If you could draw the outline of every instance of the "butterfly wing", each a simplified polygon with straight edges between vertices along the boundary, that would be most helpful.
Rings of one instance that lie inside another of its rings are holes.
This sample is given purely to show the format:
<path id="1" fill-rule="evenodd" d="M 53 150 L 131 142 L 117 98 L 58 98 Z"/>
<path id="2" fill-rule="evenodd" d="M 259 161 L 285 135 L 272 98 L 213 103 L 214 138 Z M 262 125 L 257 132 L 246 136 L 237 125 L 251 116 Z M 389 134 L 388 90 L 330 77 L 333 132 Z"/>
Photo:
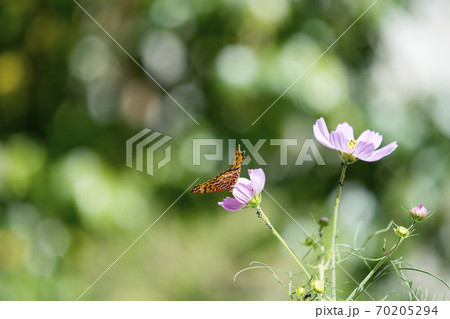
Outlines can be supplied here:
<path id="1" fill-rule="evenodd" d="M 240 168 L 243 161 L 245 157 L 245 152 L 241 152 L 240 149 L 240 145 L 238 145 L 233 162 L 232 167 L 233 168 Z"/>
<path id="2" fill-rule="evenodd" d="M 240 151 L 240 147 L 239 144 L 234 158 L 232 169 L 231 168 L 215 177 L 201 184 L 195 186 L 191 189 L 190 193 L 196 193 L 200 194 L 216 192 L 227 190 L 227 191 L 231 191 L 238 180 L 240 176 L 241 169 L 241 165 L 244 158 L 245 153 Z"/>
<path id="3" fill-rule="evenodd" d="M 231 191 L 239 178 L 240 174 L 240 167 L 236 168 L 231 168 L 215 177 L 203 183 L 196 186 L 191 189 L 191 193 L 196 193 L 200 194 L 207 193 L 217 192 L 226 190 Z"/>

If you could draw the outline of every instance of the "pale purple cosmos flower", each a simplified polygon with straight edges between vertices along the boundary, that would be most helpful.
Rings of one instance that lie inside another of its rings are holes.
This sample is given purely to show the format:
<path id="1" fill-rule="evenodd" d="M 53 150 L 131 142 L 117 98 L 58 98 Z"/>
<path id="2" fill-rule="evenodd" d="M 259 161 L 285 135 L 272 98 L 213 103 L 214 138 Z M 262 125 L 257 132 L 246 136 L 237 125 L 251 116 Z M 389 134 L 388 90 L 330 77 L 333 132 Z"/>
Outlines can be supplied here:
<path id="1" fill-rule="evenodd" d="M 261 200 L 260 194 L 264 187 L 265 181 L 265 175 L 262 169 L 249 169 L 248 172 L 250 180 L 243 178 L 239 178 L 238 181 L 234 187 L 232 192 L 234 197 L 226 197 L 223 201 L 218 203 L 220 205 L 225 209 L 229 211 L 236 211 L 241 209 L 247 205 L 251 207 L 257 207 Z"/>
<path id="2" fill-rule="evenodd" d="M 428 212 L 424 205 L 420 205 L 410 209 L 410 214 L 411 218 L 417 222 L 419 222 L 426 218 Z"/>
<path id="3" fill-rule="evenodd" d="M 329 133 L 328 129 L 323 117 L 319 118 L 313 127 L 314 134 L 317 140 L 323 145 L 329 148 L 337 150 L 341 152 L 343 158 L 346 162 L 350 163 L 358 159 L 368 162 L 372 162 L 377 161 L 393 152 L 398 146 L 395 141 L 377 150 L 381 143 L 382 137 L 379 133 L 368 130 L 365 131 L 355 140 L 352 127 L 346 122 L 337 125 L 336 130 Z"/>

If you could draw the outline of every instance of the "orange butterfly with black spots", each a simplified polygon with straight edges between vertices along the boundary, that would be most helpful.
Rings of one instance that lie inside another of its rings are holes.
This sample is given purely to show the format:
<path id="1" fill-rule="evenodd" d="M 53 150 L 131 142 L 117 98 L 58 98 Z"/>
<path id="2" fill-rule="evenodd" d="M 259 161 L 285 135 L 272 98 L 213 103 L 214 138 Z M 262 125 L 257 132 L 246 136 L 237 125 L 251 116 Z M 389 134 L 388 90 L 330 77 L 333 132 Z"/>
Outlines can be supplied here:
<path id="1" fill-rule="evenodd" d="M 201 184 L 195 186 L 189 191 L 192 193 L 202 194 L 207 193 L 217 192 L 226 190 L 231 191 L 237 182 L 240 176 L 241 170 L 241 165 L 245 157 L 245 152 L 240 152 L 240 145 L 238 145 L 235 156 L 233 162 L 232 167 L 224 172 L 213 178 Z"/>

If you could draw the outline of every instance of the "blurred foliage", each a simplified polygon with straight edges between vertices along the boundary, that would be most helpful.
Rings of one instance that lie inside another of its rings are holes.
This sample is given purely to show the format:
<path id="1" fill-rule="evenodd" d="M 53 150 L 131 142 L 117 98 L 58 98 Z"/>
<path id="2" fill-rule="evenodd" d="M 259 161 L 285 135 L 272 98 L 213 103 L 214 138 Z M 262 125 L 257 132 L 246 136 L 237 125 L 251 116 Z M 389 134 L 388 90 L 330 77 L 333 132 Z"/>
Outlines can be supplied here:
<path id="1" fill-rule="evenodd" d="M 266 161 L 267 189 L 297 221 L 312 233 L 316 216 L 330 214 L 340 167 L 335 153 L 317 144 L 327 166 L 306 162 L 301 166 L 293 165 L 304 140 L 311 137 L 314 120 L 322 115 L 332 127 L 345 120 L 354 126 L 356 135 L 367 128 L 382 132 L 385 144 L 396 139 L 400 148 L 377 164 L 360 162 L 350 167 L 343 196 L 338 242 L 352 242 L 355 228 L 359 227 L 358 242 L 393 219 L 399 224 L 409 222 L 401 208 L 423 203 L 436 214 L 418 227 L 420 234 L 401 249 L 405 262 L 450 281 L 450 247 L 447 243 L 450 230 L 450 128 L 450 73 L 448 36 L 450 7 L 445 1 L 378 1 L 255 125 L 251 125 L 373 1 L 289 0 L 187 0 L 79 1 L 86 11 L 200 123 L 196 125 L 75 2 L 64 0 L 1 0 L 0 13 L 0 267 L 0 300 L 72 300 L 77 298 L 198 177 L 205 180 L 227 167 L 227 161 L 202 161 L 202 166 L 192 166 L 192 138 L 213 138 L 257 141 L 268 138 L 259 151 Z M 227 213 L 215 203 L 225 194 L 197 196 L 187 193 L 84 295 L 83 299 L 118 300 L 262 300 L 285 299 L 285 291 L 263 270 L 244 273 L 233 283 L 233 275 L 254 260 L 287 270 L 296 270 L 293 263 L 252 212 Z M 125 141 L 145 127 L 172 136 L 172 161 L 152 177 L 125 166 Z M 307 235 L 267 196 L 262 207 L 299 256 L 308 251 L 303 243 Z M 408 297 L 396 276 L 386 276 L 369 290 L 376 298 L 400 299 Z M 441 299 L 449 293 L 442 284 L 421 274 L 407 273 L 408 278 L 428 292 L 429 298 Z M 300 145 L 289 147 L 288 166 L 280 166 L 280 148 L 269 144 L 269 139 L 297 138 Z M 345 261 L 344 266 L 356 279 L 362 279 L 367 270 L 360 260 Z M 355 284 L 343 273 L 338 273 L 345 283 L 339 287 L 346 294 Z M 367 249 L 366 255 L 379 256 L 382 239 Z M 247 167 L 259 167 L 252 159 Z"/>

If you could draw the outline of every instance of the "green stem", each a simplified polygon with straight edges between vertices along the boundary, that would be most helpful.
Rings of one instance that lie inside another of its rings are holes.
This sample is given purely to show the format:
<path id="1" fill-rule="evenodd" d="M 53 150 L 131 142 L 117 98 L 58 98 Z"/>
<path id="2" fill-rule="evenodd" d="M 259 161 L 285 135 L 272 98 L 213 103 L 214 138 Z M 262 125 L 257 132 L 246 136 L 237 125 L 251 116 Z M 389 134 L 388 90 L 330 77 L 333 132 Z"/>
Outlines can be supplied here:
<path id="1" fill-rule="evenodd" d="M 325 282 L 324 280 L 325 274 L 325 270 L 326 266 L 324 260 L 323 250 L 324 250 L 322 246 L 320 246 L 320 247 L 322 251 L 322 256 L 320 257 L 319 272 L 319 280 L 323 282 Z"/>
<path id="2" fill-rule="evenodd" d="M 375 266 L 364 279 L 353 291 L 347 298 L 346 301 L 349 301 L 354 299 L 355 295 L 360 295 L 364 290 L 365 286 L 367 283 L 380 268 L 390 257 L 394 252 L 400 245 L 405 238 L 399 238 L 397 242 L 386 254 Z"/>
<path id="3" fill-rule="evenodd" d="M 294 260 L 300 267 L 304 273 L 309 277 L 307 278 L 311 278 L 311 276 L 303 265 L 294 253 L 288 246 L 286 243 L 273 226 L 270 221 L 264 213 L 262 209 L 261 209 L 258 205 L 257 210 L 258 217 L 262 218 L 265 223 L 267 226 L 278 239 Z"/>
<path id="4" fill-rule="evenodd" d="M 332 277 L 332 296 L 333 300 L 336 300 L 336 251 L 335 253 L 336 235 L 337 225 L 338 209 L 340 201 L 341 192 L 343 184 L 345 178 L 345 174 L 348 164 L 346 162 L 342 164 L 342 169 L 335 201 L 333 216 L 333 224 L 331 242 L 331 259 L 332 267 L 331 265 Z"/>

